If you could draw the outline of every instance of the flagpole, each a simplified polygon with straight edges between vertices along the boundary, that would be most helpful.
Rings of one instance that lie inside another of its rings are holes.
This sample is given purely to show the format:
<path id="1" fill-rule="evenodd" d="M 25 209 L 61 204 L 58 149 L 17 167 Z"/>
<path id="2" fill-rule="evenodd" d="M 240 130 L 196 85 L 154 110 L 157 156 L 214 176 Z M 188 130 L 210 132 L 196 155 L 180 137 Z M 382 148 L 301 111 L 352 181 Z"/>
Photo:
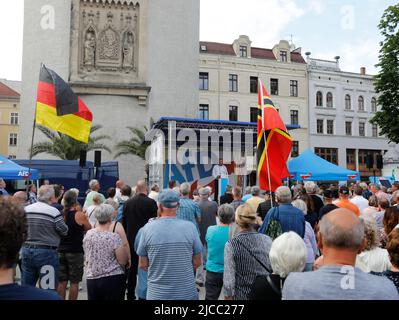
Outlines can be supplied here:
<path id="1" fill-rule="evenodd" d="M 266 160 L 268 172 L 268 181 L 270 190 L 270 194 L 271 200 L 270 198 L 271 208 L 274 208 L 273 202 L 272 189 L 271 181 L 270 168 L 269 164 L 268 149 L 267 144 L 266 133 L 264 130 L 263 134 L 264 134 L 266 156 Z"/>

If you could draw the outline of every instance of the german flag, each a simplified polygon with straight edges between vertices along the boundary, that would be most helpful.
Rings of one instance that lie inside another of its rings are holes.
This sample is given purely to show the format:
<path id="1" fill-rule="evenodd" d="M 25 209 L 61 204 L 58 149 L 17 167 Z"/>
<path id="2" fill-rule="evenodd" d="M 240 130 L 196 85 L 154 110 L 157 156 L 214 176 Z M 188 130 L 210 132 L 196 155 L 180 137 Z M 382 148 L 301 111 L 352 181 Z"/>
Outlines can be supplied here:
<path id="1" fill-rule="evenodd" d="M 63 134 L 67 135 L 76 140 L 87 144 L 88 143 L 93 117 L 91 112 L 65 81 L 53 71 L 42 65 L 41 68 L 37 94 L 36 115 L 36 123 Z"/>
<path id="2" fill-rule="evenodd" d="M 287 163 L 292 147 L 292 139 L 284 123 L 274 105 L 261 81 L 259 79 L 258 92 L 258 125 L 257 148 L 258 172 L 260 189 L 273 192 L 282 185 L 282 179 L 289 177 L 289 172 L 287 167 Z"/>

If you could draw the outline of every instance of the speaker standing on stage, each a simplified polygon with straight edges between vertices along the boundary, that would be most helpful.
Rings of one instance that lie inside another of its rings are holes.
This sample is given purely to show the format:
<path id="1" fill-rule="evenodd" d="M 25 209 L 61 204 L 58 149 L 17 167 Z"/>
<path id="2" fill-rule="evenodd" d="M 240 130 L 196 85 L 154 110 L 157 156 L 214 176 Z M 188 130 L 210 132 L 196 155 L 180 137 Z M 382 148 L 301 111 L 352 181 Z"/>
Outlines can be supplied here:
<path id="1" fill-rule="evenodd" d="M 214 166 L 213 171 L 213 176 L 215 179 L 215 201 L 218 201 L 219 197 L 219 179 L 227 179 L 228 177 L 228 171 L 226 167 L 226 166 L 223 165 L 223 160 L 221 157 L 219 160 L 219 164 Z"/>

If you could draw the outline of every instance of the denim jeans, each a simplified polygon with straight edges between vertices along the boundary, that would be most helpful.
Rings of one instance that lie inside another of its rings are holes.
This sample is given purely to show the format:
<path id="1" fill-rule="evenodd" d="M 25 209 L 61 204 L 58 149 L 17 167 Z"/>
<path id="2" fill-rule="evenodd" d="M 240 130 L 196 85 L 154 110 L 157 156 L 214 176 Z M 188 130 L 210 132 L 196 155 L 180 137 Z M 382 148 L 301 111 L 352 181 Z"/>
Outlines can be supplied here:
<path id="1" fill-rule="evenodd" d="M 22 248 L 22 268 L 21 279 L 22 285 L 36 286 L 38 279 L 40 282 L 40 287 L 44 289 L 56 290 L 58 285 L 59 269 L 59 258 L 57 250 L 45 249 L 38 249 Z"/>

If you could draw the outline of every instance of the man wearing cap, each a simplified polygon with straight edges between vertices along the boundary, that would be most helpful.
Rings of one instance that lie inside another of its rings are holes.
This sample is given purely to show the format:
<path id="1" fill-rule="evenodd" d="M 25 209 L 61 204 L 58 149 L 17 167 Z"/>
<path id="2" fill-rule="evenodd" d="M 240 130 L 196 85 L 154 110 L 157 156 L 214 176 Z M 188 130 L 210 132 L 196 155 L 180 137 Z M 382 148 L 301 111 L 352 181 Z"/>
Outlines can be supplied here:
<path id="1" fill-rule="evenodd" d="M 334 210 L 338 209 L 338 208 L 334 203 L 333 205 L 334 198 L 334 194 L 332 190 L 328 189 L 323 192 L 323 198 L 325 205 L 320 209 L 319 214 L 319 221 L 321 220 L 323 216 Z"/>
<path id="2" fill-rule="evenodd" d="M 359 218 L 360 216 L 360 211 L 358 207 L 354 204 L 349 201 L 350 191 L 349 193 L 349 188 L 345 186 L 341 186 L 339 189 L 339 199 L 335 204 L 337 207 L 347 209 L 351 211 L 357 215 Z"/>
<path id="3" fill-rule="evenodd" d="M 190 222 L 176 218 L 176 214 L 179 203 L 179 194 L 172 190 L 168 189 L 161 192 L 158 199 L 159 205 L 159 219 L 147 224 L 142 230 L 141 239 L 137 251 L 139 258 L 139 267 L 148 272 L 148 277 L 147 300 L 198 300 L 198 294 L 195 283 L 194 272 L 201 264 L 201 259 L 202 245 L 196 228 L 194 224 Z"/>

